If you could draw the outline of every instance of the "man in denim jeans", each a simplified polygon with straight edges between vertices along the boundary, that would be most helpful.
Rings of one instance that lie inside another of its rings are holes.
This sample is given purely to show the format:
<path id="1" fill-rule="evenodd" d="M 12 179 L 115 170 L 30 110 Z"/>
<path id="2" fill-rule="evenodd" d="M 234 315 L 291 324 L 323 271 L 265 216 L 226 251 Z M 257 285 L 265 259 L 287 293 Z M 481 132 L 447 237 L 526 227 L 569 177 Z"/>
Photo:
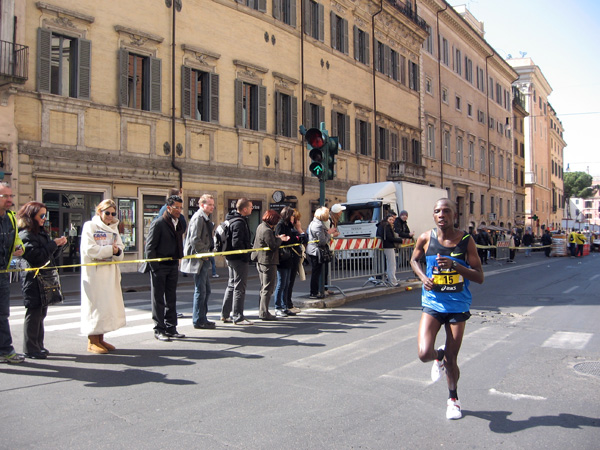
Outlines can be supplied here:
<path id="1" fill-rule="evenodd" d="M 184 273 L 194 274 L 195 289 L 193 300 L 193 312 L 192 319 L 194 328 L 203 329 L 215 329 L 215 323 L 208 320 L 207 316 L 208 308 L 208 299 L 211 293 L 209 277 L 209 271 L 211 267 L 211 263 L 208 257 L 203 258 L 187 258 L 182 260 L 181 271 Z M 204 194 L 200 199 L 200 206 L 199 210 L 195 212 L 190 221 L 184 245 L 184 256 L 188 256 L 198 254 L 211 252 L 213 248 L 213 224 L 209 217 L 213 213 L 215 205 L 213 196 L 209 194 Z"/>
<path id="2" fill-rule="evenodd" d="M 13 256 L 21 256 L 23 252 L 22 244 L 18 236 L 18 231 L 14 212 L 9 210 L 13 204 L 12 200 L 14 196 L 9 185 L 4 182 L 0 184 L 0 267 L 6 270 L 9 266 Z M 12 344 L 12 338 L 8 319 L 10 314 L 10 282 L 8 273 L 0 273 L 0 362 L 15 363 L 20 363 L 24 361 L 24 356 L 16 353 Z"/>

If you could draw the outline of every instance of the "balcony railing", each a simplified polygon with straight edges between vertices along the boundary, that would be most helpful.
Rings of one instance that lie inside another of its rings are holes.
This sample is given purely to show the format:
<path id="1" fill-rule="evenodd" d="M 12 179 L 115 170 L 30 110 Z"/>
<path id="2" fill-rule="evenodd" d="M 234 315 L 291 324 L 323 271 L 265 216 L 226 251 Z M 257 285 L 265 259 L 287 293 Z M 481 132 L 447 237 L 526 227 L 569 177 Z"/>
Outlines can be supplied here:
<path id="1" fill-rule="evenodd" d="M 421 28 L 427 31 L 427 25 L 425 21 L 420 17 L 416 14 L 414 10 L 401 0 L 387 0 L 387 2 L 394 6 L 400 12 L 410 19 Z"/>
<path id="2" fill-rule="evenodd" d="M 28 46 L 5 41 L 0 41 L 0 84 L 4 84 L 12 82 L 23 83 L 28 80 L 28 54 L 29 50 Z"/>
<path id="3" fill-rule="evenodd" d="M 426 184 L 425 173 L 425 167 L 417 164 L 401 161 L 391 161 L 388 170 L 388 181 L 410 181 L 415 183 Z"/>

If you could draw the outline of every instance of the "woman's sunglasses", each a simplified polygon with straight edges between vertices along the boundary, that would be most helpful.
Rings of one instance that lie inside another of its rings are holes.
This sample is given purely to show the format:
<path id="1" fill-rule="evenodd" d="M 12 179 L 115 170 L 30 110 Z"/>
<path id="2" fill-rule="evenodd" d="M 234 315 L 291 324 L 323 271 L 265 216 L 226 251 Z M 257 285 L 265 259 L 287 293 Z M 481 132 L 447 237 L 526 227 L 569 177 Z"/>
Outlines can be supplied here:
<path id="1" fill-rule="evenodd" d="M 107 215 L 117 216 L 117 213 L 116 212 L 104 211 L 102 212 Z"/>
<path id="2" fill-rule="evenodd" d="M 47 218 L 47 214 L 45 213 L 43 214 L 41 214 L 40 217 L 41 220 L 45 220 Z"/>

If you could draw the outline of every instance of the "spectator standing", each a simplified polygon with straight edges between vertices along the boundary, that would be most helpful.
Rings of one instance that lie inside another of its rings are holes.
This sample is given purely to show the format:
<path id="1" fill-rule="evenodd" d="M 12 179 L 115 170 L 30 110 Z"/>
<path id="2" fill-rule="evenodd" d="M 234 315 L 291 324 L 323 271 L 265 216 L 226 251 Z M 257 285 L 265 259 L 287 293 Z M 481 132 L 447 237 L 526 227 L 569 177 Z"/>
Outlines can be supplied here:
<path id="1" fill-rule="evenodd" d="M 179 220 L 182 214 L 183 204 L 181 197 L 174 195 L 167 198 L 167 207 L 162 216 L 152 222 L 146 241 L 145 251 L 147 259 L 169 258 L 165 261 L 154 261 L 145 263 L 144 271 L 150 271 L 151 277 L 152 317 L 154 324 L 154 335 L 157 340 L 164 341 L 169 341 L 173 338 L 182 338 L 186 336 L 177 332 L 176 294 L 178 279 L 178 272 L 179 261 L 183 255 L 183 235 L 185 230 L 183 223 Z"/>
<path id="2" fill-rule="evenodd" d="M 29 202 L 22 206 L 17 215 L 17 219 L 20 230 L 19 237 L 23 241 L 24 250 L 23 259 L 27 261 L 30 267 L 41 267 L 48 263 L 52 266 L 56 266 L 55 259 L 68 241 L 66 235 L 52 240 L 44 228 L 47 215 L 47 210 L 45 204 L 38 202 Z M 26 310 L 23 327 L 24 335 L 23 349 L 25 357 L 35 359 L 46 359 L 49 353 L 44 344 L 44 320 L 46 316 L 48 307 L 43 305 L 39 285 L 34 271 L 27 271 L 20 274 L 21 278 L 23 297 Z"/>
<path id="3" fill-rule="evenodd" d="M 544 248 L 544 252 L 546 257 L 550 257 L 552 242 L 552 238 L 549 230 L 546 229 L 543 234 L 541 238 L 541 243 Z"/>
<path id="4" fill-rule="evenodd" d="M 584 245 L 587 240 L 585 236 L 581 233 L 581 230 L 578 230 L 575 235 L 575 242 L 577 246 L 577 251 L 576 256 L 583 257 L 584 247 Z"/>
<path id="5" fill-rule="evenodd" d="M 104 334 L 122 328 L 126 323 L 126 318 L 122 293 L 120 267 L 116 264 L 89 266 L 81 266 L 81 331 L 84 336 L 88 336 L 88 352 L 104 354 L 116 348 L 104 340 Z M 85 223 L 82 230 L 80 247 L 81 263 L 86 264 L 101 262 L 121 261 L 124 257 L 124 247 L 118 229 L 117 211 L 115 202 L 109 198 L 99 203 L 96 208 L 96 215 L 89 221 Z"/>
<path id="6" fill-rule="evenodd" d="M 516 263 L 515 260 L 517 248 L 521 246 L 521 240 L 518 233 L 516 228 L 515 227 L 512 231 L 510 239 L 511 240 L 509 250 L 509 258 L 508 263 Z"/>
<path id="7" fill-rule="evenodd" d="M 395 213 L 389 213 L 384 220 L 380 222 L 377 228 L 377 237 L 381 239 L 382 241 L 383 252 L 386 260 L 386 270 L 388 281 L 391 285 L 395 287 L 399 285 L 396 275 L 396 258 L 395 243 L 402 242 L 402 238 L 395 236 L 393 228 L 397 218 Z"/>
<path id="8" fill-rule="evenodd" d="M 524 235 L 523 236 L 522 243 L 525 248 L 525 257 L 530 257 L 531 255 L 531 249 L 534 239 L 533 240 L 533 235 L 530 228 L 527 228 Z"/>
<path id="9" fill-rule="evenodd" d="M 208 308 L 208 299 L 211 293 L 209 274 L 211 263 L 209 257 L 204 258 L 186 258 L 182 260 L 181 271 L 185 273 L 194 274 L 195 291 L 194 289 L 192 321 L 195 329 L 215 329 L 215 323 L 207 319 Z M 201 253 L 207 253 L 212 251 L 214 245 L 213 234 L 214 225 L 210 218 L 215 206 L 214 197 L 209 194 L 205 194 L 200 197 L 199 210 L 195 212 L 190 221 L 184 244 L 184 256 L 190 256 Z"/>
<path id="10" fill-rule="evenodd" d="M 23 253 L 23 247 L 18 232 L 15 215 L 10 209 L 13 205 L 13 201 L 14 196 L 8 183 L 2 182 L 0 184 L 0 267 L 6 269 L 10 267 L 13 256 L 20 257 Z M 12 344 L 12 339 L 9 322 L 10 308 L 10 288 L 9 273 L 0 273 L 0 362 L 15 363 L 22 363 L 24 360 L 24 356 L 16 353 Z"/>
<path id="11" fill-rule="evenodd" d="M 576 236 L 577 232 L 576 232 L 575 228 L 572 228 L 571 232 L 569 235 L 569 247 L 571 256 L 573 259 L 576 255 L 577 249 Z"/>
<path id="12" fill-rule="evenodd" d="M 250 252 L 242 252 L 238 254 L 231 254 L 225 256 L 228 269 L 228 281 L 223 300 L 221 315 L 221 321 L 225 323 L 229 323 L 233 322 L 237 325 L 253 325 L 253 323 L 245 318 L 244 313 L 245 294 L 246 290 L 250 257 Z M 247 250 L 252 248 L 251 234 L 248 222 L 248 218 L 251 214 L 253 209 L 253 205 L 251 201 L 246 198 L 240 198 L 236 204 L 236 210 L 227 214 L 226 219 L 230 224 L 230 237 L 229 248 L 232 250 Z"/>
<path id="13" fill-rule="evenodd" d="M 259 318 L 264 321 L 272 321 L 277 320 L 275 316 L 270 313 L 268 309 L 270 300 L 276 285 L 277 271 L 277 266 L 279 263 L 279 248 L 283 242 L 287 242 L 290 236 L 282 235 L 276 235 L 274 229 L 281 217 L 275 210 L 267 210 L 263 215 L 261 224 L 258 226 L 253 248 L 261 248 L 268 247 L 270 250 L 262 251 L 257 251 L 252 253 L 253 258 L 257 263 L 257 268 L 261 285 L 259 304 Z"/>
<path id="14" fill-rule="evenodd" d="M 325 224 L 329 219 L 329 209 L 326 207 L 320 207 L 315 211 L 313 219 L 307 229 L 307 235 L 308 241 L 306 251 L 311 267 L 310 292 L 310 299 L 324 298 L 324 293 L 320 291 L 321 287 L 320 278 L 323 271 L 323 267 L 326 263 L 321 260 L 321 253 L 319 247 L 328 247 L 331 237 Z"/>
<path id="15" fill-rule="evenodd" d="M 167 210 L 168 202 L 168 198 L 172 196 L 177 196 L 183 199 L 183 190 L 179 188 L 171 188 L 168 193 L 166 197 L 166 203 L 162 206 L 154 220 L 155 220 L 163 216 L 163 215 Z M 187 221 L 184 214 L 182 213 L 179 218 L 184 231 L 184 234 L 187 229 Z"/>
<path id="16" fill-rule="evenodd" d="M 301 243 L 302 245 L 292 248 L 292 264 L 289 283 L 287 291 L 286 301 L 287 309 L 295 313 L 301 312 L 299 309 L 294 307 L 292 299 L 292 294 L 296 278 L 300 272 L 300 267 L 304 262 L 305 247 L 307 238 L 306 234 L 302 228 L 300 212 L 296 209 L 294 209 L 292 222 L 296 231 L 300 237 Z M 305 269 L 302 266 L 302 271 Z"/>
<path id="17" fill-rule="evenodd" d="M 277 283 L 275 289 L 275 300 L 276 316 L 284 317 L 297 315 L 288 308 L 288 293 L 292 270 L 295 269 L 294 257 L 295 253 L 299 247 L 299 246 L 286 248 L 284 253 L 280 252 L 279 257 L 279 263 L 277 267 Z M 290 238 L 286 244 L 288 245 L 301 243 L 301 237 L 294 225 L 294 209 L 285 206 L 281 212 L 281 218 L 277 224 L 274 231 L 275 235 L 284 235 Z M 288 258 L 282 261 L 282 254 L 287 254 Z"/>
<path id="18" fill-rule="evenodd" d="M 407 223 L 408 216 L 408 212 L 406 210 L 402 210 L 399 216 L 395 218 L 393 226 L 394 231 L 400 238 L 405 239 L 413 239 L 414 235 L 414 232 L 411 232 Z"/>
<path id="19" fill-rule="evenodd" d="M 481 260 L 483 264 L 488 264 L 489 247 L 491 244 L 491 239 L 489 234 L 486 229 L 486 222 L 481 222 L 478 231 L 477 238 L 478 236 L 478 240 L 476 243 L 482 248 L 478 248 L 478 252 Z"/>

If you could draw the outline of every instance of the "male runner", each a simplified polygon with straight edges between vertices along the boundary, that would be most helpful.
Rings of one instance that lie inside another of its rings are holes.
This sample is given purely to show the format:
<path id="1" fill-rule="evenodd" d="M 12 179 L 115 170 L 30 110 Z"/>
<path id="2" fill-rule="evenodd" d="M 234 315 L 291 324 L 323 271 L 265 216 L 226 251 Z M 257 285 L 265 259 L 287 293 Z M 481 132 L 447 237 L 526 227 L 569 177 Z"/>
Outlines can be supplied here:
<path id="1" fill-rule="evenodd" d="M 456 204 L 451 200 L 444 198 L 436 202 L 433 215 L 437 227 L 424 233 L 418 239 L 411 260 L 411 267 L 423 283 L 422 296 L 423 311 L 420 322 L 418 336 L 418 356 L 422 362 L 434 361 L 431 376 L 433 381 L 437 381 L 445 370 L 449 392 L 446 415 L 447 419 L 458 419 L 462 418 L 461 407 L 457 392 L 457 384 L 460 374 L 457 362 L 457 356 L 461 345 L 466 323 L 470 316 L 471 294 L 469 290 L 470 280 L 482 284 L 485 278 L 475 242 L 471 235 L 454 227 L 457 216 Z M 446 332 L 445 346 L 435 349 L 435 339 L 443 324 Z M 424 255 L 426 259 L 426 274 L 419 262 Z"/>

